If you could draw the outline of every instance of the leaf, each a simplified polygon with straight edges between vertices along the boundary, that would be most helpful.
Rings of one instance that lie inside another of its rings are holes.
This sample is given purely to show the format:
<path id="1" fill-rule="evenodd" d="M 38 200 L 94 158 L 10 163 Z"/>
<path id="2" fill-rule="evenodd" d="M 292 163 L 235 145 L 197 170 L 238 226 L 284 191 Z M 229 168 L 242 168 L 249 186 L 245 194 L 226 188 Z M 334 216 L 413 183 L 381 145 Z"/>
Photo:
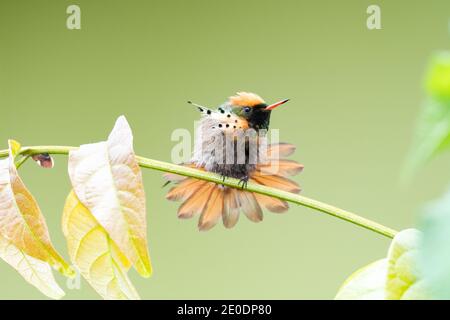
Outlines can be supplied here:
<path id="1" fill-rule="evenodd" d="M 63 274 L 70 277 L 75 275 L 73 270 L 56 251 L 52 245 L 45 220 L 39 208 L 37 203 L 20 178 L 17 171 L 14 163 L 15 157 L 20 149 L 20 145 L 17 141 L 9 140 L 9 158 L 0 161 L 0 236 L 23 253 L 23 254 L 48 263 L 53 267 Z"/>
<path id="2" fill-rule="evenodd" d="M 443 52 L 434 56 L 430 65 L 426 81 L 426 86 L 428 97 L 419 120 L 414 143 L 407 165 L 406 170 L 407 175 L 409 175 L 438 154 L 449 149 L 450 145 L 450 52 Z"/>
<path id="3" fill-rule="evenodd" d="M 450 188 L 440 199 L 436 200 L 425 207 L 420 223 L 423 234 L 423 245 L 420 257 L 421 266 L 428 279 L 431 290 L 435 299 L 450 299 L 450 208 Z"/>
<path id="4" fill-rule="evenodd" d="M 431 297 L 428 281 L 419 270 L 418 251 L 421 244 L 421 233 L 415 229 L 407 229 L 398 233 L 394 238 L 389 249 L 387 258 L 379 260 L 357 271 L 346 280 L 336 295 L 335 299 L 375 299 L 398 300 L 427 299 Z"/>
<path id="5" fill-rule="evenodd" d="M 106 142 L 83 145 L 78 149 L 69 153 L 69 174 L 75 194 L 83 205 L 89 210 L 101 226 L 105 229 L 109 236 L 141 275 L 147 277 L 151 275 L 152 270 L 147 247 L 145 197 L 141 172 L 133 150 L 133 139 L 131 130 L 125 118 L 121 116 L 117 121 L 114 128 Z"/>
<path id="6" fill-rule="evenodd" d="M 337 300 L 381 300 L 385 299 L 385 282 L 387 274 L 387 259 L 381 259 L 358 270 L 349 277 L 340 288 L 335 298 Z"/>
<path id="7" fill-rule="evenodd" d="M 123 255 L 111 239 L 106 231 L 96 220 L 92 214 L 78 199 L 73 191 L 67 197 L 63 215 L 63 232 L 67 239 L 69 253 L 73 262 L 79 269 L 82 275 L 101 296 L 105 299 L 113 300 L 124 299 L 140 299 L 136 291 L 127 276 L 127 272 L 130 267 L 130 263 L 127 258 Z"/>
<path id="8" fill-rule="evenodd" d="M 386 299 L 393 300 L 420 300 L 430 298 L 428 286 L 423 274 L 420 270 L 418 253 L 421 245 L 421 232 L 415 229 L 406 229 L 396 235 L 390 247 L 388 255 L 388 269 L 386 287 Z"/>
<path id="9" fill-rule="evenodd" d="M 445 100 L 450 99 L 450 52 L 443 51 L 435 55 L 432 59 L 431 66 L 429 69 L 426 82 L 427 93 L 431 96 L 437 99 L 441 100 Z"/>
<path id="10" fill-rule="evenodd" d="M 59 299 L 66 295 L 56 282 L 53 276 L 52 270 L 49 264 L 26 254 L 13 245 L 11 242 L 0 236 L 0 257 L 17 270 L 24 279 L 34 286 L 47 296 L 54 299 Z"/>
<path id="11" fill-rule="evenodd" d="M 442 101 L 431 99 L 429 99 L 425 106 L 419 121 L 419 124 L 416 135 L 416 140 L 414 148 L 412 152 L 410 162 L 411 170 L 416 170 L 435 156 L 448 148 L 450 140 L 450 101 Z"/>

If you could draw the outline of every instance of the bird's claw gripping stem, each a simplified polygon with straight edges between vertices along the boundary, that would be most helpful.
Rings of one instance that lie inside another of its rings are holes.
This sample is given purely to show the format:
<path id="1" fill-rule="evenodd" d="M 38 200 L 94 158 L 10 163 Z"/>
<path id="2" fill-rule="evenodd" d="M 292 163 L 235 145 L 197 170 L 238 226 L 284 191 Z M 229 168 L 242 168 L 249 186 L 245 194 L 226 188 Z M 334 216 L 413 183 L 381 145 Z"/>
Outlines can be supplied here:
<path id="1" fill-rule="evenodd" d="M 238 185 L 241 186 L 242 189 L 246 189 L 248 184 L 249 178 L 248 176 L 244 176 L 244 177 L 240 179 Z"/>

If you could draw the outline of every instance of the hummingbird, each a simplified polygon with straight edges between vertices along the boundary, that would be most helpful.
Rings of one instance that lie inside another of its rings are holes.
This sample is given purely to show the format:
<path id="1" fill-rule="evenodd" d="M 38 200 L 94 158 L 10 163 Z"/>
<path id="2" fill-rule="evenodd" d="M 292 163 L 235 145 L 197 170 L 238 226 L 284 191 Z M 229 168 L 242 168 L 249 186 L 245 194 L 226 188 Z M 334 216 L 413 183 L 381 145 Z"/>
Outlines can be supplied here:
<path id="1" fill-rule="evenodd" d="M 211 109 L 195 103 L 187 101 L 201 112 L 201 118 L 196 133 L 193 154 L 189 162 L 182 165 L 220 174 L 224 179 L 230 177 L 239 179 L 241 189 L 233 188 L 219 184 L 173 174 L 164 174 L 167 181 L 176 184 L 167 192 L 166 199 L 173 201 L 183 201 L 178 210 L 178 217 L 184 219 L 191 218 L 195 215 L 200 215 L 198 226 L 199 230 L 206 231 L 214 227 L 221 218 L 225 227 L 230 228 L 234 227 L 238 221 L 241 211 L 250 221 L 257 222 L 263 221 L 263 209 L 276 213 L 281 213 L 287 211 L 289 207 L 286 201 L 276 198 L 247 191 L 246 186 L 248 181 L 298 194 L 301 190 L 298 184 L 287 178 L 302 172 L 303 166 L 297 162 L 285 158 L 293 154 L 296 149 L 294 145 L 286 143 L 267 144 L 267 131 L 269 127 L 271 114 L 273 110 L 286 103 L 289 99 L 282 100 L 272 104 L 267 104 L 258 94 L 247 92 L 238 92 L 216 109 Z"/>

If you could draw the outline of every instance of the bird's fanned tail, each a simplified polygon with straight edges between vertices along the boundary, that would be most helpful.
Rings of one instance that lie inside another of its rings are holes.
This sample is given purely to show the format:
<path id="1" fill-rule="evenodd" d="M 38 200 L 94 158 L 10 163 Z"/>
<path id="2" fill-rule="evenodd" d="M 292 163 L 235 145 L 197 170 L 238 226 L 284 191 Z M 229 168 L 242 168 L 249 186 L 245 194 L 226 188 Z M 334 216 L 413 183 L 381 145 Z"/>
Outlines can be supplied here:
<path id="1" fill-rule="evenodd" d="M 228 228 L 234 227 L 239 219 L 240 213 L 244 214 L 250 221 L 259 222 L 263 220 L 263 209 L 276 213 L 281 213 L 287 211 L 289 207 L 287 202 L 276 198 L 243 190 L 231 188 L 214 183 L 187 177 L 183 177 L 175 174 L 166 174 L 165 179 L 176 184 L 167 194 L 166 199 L 174 201 L 183 201 L 178 210 L 178 218 L 190 218 L 196 215 L 200 215 L 198 226 L 200 230 L 209 230 L 222 218 L 224 226 Z M 286 177 L 299 173 L 304 166 L 292 160 L 281 159 L 278 157 L 287 157 L 295 151 L 295 146 L 284 143 L 268 145 L 268 159 L 266 163 L 256 165 L 255 169 L 250 175 L 250 181 L 263 185 L 298 194 L 301 190 L 297 183 Z M 184 164 L 195 168 L 196 164 Z"/>

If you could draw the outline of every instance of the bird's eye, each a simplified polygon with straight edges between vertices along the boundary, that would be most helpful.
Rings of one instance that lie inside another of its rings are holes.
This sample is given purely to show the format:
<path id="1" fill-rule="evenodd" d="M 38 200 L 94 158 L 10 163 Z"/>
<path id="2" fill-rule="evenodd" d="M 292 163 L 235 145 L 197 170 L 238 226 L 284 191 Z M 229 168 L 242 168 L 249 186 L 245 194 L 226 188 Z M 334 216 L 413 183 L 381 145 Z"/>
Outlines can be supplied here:
<path id="1" fill-rule="evenodd" d="M 244 109 L 244 113 L 245 111 L 247 113 L 251 111 L 251 108 L 249 107 L 244 107 L 243 111 Z"/>

